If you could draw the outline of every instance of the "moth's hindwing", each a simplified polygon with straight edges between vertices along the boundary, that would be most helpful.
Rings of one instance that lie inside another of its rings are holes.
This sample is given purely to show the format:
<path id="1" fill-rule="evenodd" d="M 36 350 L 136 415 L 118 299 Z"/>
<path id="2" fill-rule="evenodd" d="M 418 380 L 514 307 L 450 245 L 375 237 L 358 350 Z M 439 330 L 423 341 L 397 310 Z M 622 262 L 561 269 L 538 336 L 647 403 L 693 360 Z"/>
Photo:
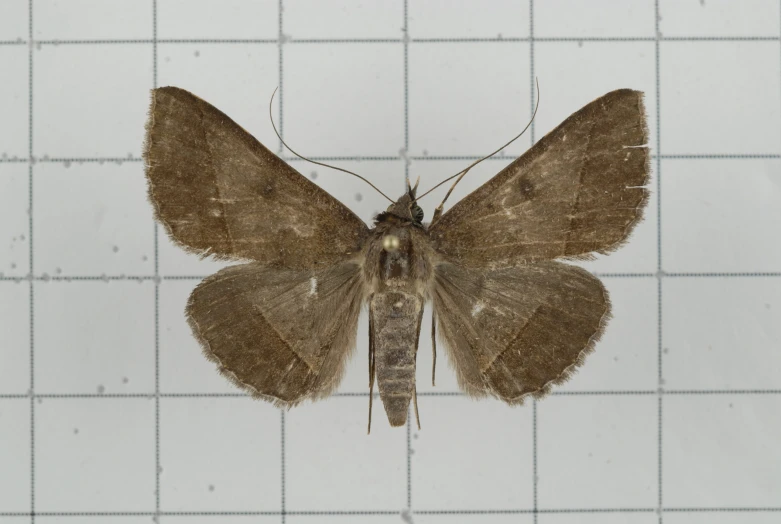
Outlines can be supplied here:
<path id="1" fill-rule="evenodd" d="M 354 262 L 344 262 L 323 270 L 283 270 L 265 267 L 256 263 L 231 266 L 207 278 L 193 291 L 187 306 L 187 315 L 194 333 L 202 345 L 207 358 L 217 362 L 221 372 L 254 395 L 282 406 L 292 406 L 308 398 L 320 398 L 331 394 L 340 382 L 346 359 L 354 346 L 358 317 L 363 297 L 363 285 L 359 265 Z"/>
<path id="2" fill-rule="evenodd" d="M 542 262 L 519 267 L 494 270 L 469 269 L 450 264 L 441 264 L 436 268 L 433 299 L 440 336 L 445 342 L 450 359 L 454 363 L 461 388 L 473 396 L 491 394 L 509 403 L 521 403 L 526 396 L 545 394 L 551 385 L 563 381 L 591 350 L 600 336 L 609 317 L 610 309 L 608 294 L 599 280 L 581 268 L 556 262 Z"/>

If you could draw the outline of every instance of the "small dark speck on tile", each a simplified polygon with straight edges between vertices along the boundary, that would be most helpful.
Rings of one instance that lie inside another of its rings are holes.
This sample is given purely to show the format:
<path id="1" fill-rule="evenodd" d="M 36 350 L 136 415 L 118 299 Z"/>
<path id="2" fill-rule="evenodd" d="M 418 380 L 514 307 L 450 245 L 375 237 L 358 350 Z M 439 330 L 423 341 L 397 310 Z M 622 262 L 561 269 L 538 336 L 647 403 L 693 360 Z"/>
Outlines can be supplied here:
<path id="1" fill-rule="evenodd" d="M 10 267 L 12 268 L 10 269 L 14 269 L 18 266 L 14 263 L 11 263 Z"/>
<path id="2" fill-rule="evenodd" d="M 142 257 L 142 261 L 148 261 L 148 257 L 147 255 L 143 255 Z"/>
<path id="3" fill-rule="evenodd" d="M 616 362 L 620 361 L 618 360 L 620 359 L 616 356 L 612 359 Z"/>
<path id="4" fill-rule="evenodd" d="M 37 403 L 40 404 L 42 404 L 43 400 L 43 398 L 39 397 L 37 399 Z"/>
<path id="5" fill-rule="evenodd" d="M 55 269 L 55 273 L 57 274 L 61 274 L 62 273 L 62 269 L 60 267 L 56 267 Z"/>
<path id="6" fill-rule="evenodd" d="M 105 387 L 103 385 L 99 385 L 98 384 L 97 391 L 99 394 L 103 394 L 105 391 Z"/>
<path id="7" fill-rule="evenodd" d="M 729 403 L 729 408 L 733 408 L 733 403 Z"/>
<path id="8" fill-rule="evenodd" d="M 25 235 L 23 234 L 22 233 L 19 237 L 20 241 L 24 241 L 25 239 Z"/>
<path id="9" fill-rule="evenodd" d="M 414 433 L 413 436 L 414 439 L 418 439 L 419 435 L 418 433 Z"/>
<path id="10" fill-rule="evenodd" d="M 165 62 L 170 62 L 170 60 L 171 60 L 169 56 L 167 56 L 164 58 Z"/>
<path id="11" fill-rule="evenodd" d="M 310 179 L 312 180 L 316 180 L 318 176 L 318 175 L 316 171 L 312 171 L 310 174 Z"/>
<path id="12" fill-rule="evenodd" d="M 117 253 L 119 251 L 119 247 L 115 245 L 112 249 L 114 253 Z"/>
<path id="13" fill-rule="evenodd" d="M 195 58 L 196 57 L 199 57 L 200 55 L 200 51 L 196 50 L 194 53 Z"/>
<path id="14" fill-rule="evenodd" d="M 663 350 L 663 353 L 667 354 L 668 352 L 669 354 L 669 348 L 665 347 Z"/>
<path id="15" fill-rule="evenodd" d="M 73 432 L 76 436 L 77 435 L 79 434 L 79 430 L 78 428 L 74 428 Z"/>
<path id="16" fill-rule="evenodd" d="M 767 310 L 771 309 L 771 304 L 767 303 L 764 304 L 764 305 Z"/>
<path id="17" fill-rule="evenodd" d="M 208 488 L 210 492 L 213 492 L 215 489 L 214 485 L 209 485 Z"/>
<path id="18" fill-rule="evenodd" d="M 129 381 L 128 377 L 123 377 L 122 379 L 122 383 L 125 384 L 127 384 Z"/>
<path id="19" fill-rule="evenodd" d="M 361 193 L 356 193 L 355 196 L 355 200 L 359 202 L 362 201 L 363 197 Z"/>

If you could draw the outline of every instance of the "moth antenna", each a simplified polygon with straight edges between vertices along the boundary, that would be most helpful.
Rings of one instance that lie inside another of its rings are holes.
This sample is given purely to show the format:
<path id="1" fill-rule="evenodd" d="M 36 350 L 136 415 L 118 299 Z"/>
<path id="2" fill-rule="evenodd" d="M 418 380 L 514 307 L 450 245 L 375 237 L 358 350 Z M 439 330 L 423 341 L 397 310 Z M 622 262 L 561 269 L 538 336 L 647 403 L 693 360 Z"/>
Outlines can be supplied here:
<path id="1" fill-rule="evenodd" d="M 509 141 L 490 154 L 477 160 L 461 171 L 437 184 L 429 190 L 416 198 L 416 201 L 427 195 L 440 186 L 453 179 L 454 178 L 459 177 L 453 185 L 443 201 L 437 208 L 441 214 L 441 209 L 445 202 L 456 185 L 469 170 L 481 162 L 495 155 L 521 137 L 528 129 L 531 125 L 537 113 L 540 101 L 539 91 L 539 83 L 535 77 L 538 95 L 534 111 L 529 122 L 521 132 Z M 432 218 L 432 223 L 434 222 L 435 218 Z M 438 216 L 435 210 L 435 217 Z"/>
<path id="2" fill-rule="evenodd" d="M 343 172 L 354 176 L 360 179 L 369 185 L 380 194 L 392 203 L 394 203 L 394 201 L 380 190 L 368 180 L 360 175 L 351 171 L 338 167 L 312 160 L 299 154 L 288 145 L 281 136 L 275 125 L 272 113 L 272 106 L 274 97 L 278 88 L 277 86 L 272 94 L 269 105 L 269 115 L 272 126 L 276 135 L 284 146 L 292 153 L 296 156 L 311 163 Z"/>

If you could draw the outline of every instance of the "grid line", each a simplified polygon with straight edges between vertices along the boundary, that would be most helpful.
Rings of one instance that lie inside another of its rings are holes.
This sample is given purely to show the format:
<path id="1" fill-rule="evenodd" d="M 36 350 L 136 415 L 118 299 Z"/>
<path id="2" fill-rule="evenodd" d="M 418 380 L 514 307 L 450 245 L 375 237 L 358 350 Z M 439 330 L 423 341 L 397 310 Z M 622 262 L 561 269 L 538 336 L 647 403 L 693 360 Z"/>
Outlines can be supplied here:
<path id="1" fill-rule="evenodd" d="M 277 6 L 278 12 L 278 92 L 279 96 L 278 109 L 279 133 L 279 150 L 281 154 L 285 150 L 283 142 L 284 132 L 284 114 L 283 110 L 284 94 L 284 46 L 287 40 L 284 34 L 284 9 L 283 0 L 278 0 Z M 280 519 L 282 524 L 286 524 L 286 482 L 287 478 L 286 471 L 286 425 L 285 410 L 280 408 L 280 434 L 281 438 L 280 447 L 280 479 L 281 483 L 280 490 Z"/>
<path id="2" fill-rule="evenodd" d="M 161 44 L 278 44 L 278 39 L 269 38 L 243 39 L 218 38 L 214 39 L 175 39 L 78 39 L 44 39 L 36 40 L 31 38 L 27 40 L 0 40 L 0 46 L 28 45 L 32 42 L 31 46 L 90 45 L 138 45 L 151 44 L 155 41 Z M 576 43 L 583 42 L 602 43 L 637 42 L 778 42 L 779 36 L 734 36 L 726 35 L 704 36 L 660 36 L 634 37 L 617 36 L 597 37 L 566 37 L 562 36 L 544 37 L 535 37 L 534 41 L 548 43 Z M 408 38 L 409 43 L 420 44 L 435 44 L 516 43 L 531 42 L 531 37 L 454 37 L 450 38 Z M 286 43 L 307 45 L 316 44 L 397 44 L 405 42 L 405 38 L 286 38 Z"/>
<path id="3" fill-rule="evenodd" d="M 487 158 L 483 155 L 437 155 L 409 156 L 399 155 L 395 156 L 379 155 L 323 156 L 314 156 L 306 158 L 323 162 L 344 161 L 364 162 L 369 161 L 400 161 L 404 160 L 417 161 L 471 161 L 482 159 L 493 161 L 511 161 L 517 159 L 519 155 L 500 154 Z M 0 164 L 7 163 L 62 163 L 68 166 L 77 163 L 113 163 L 119 165 L 126 163 L 142 163 L 144 158 L 131 156 L 125 157 L 67 157 L 39 158 L 31 155 L 29 158 L 15 157 L 0 158 Z M 687 154 L 651 155 L 652 160 L 662 159 L 667 160 L 720 160 L 724 159 L 745 160 L 781 159 L 781 154 L 748 153 L 750 154 Z M 287 156 L 280 154 L 280 158 L 286 162 L 305 162 L 300 158 Z"/>
<path id="4" fill-rule="evenodd" d="M 530 78 L 529 82 L 530 96 L 530 111 L 529 115 L 531 120 L 529 129 L 530 135 L 530 147 L 534 145 L 535 141 L 535 122 L 530 116 L 534 114 L 536 85 L 535 76 L 535 48 L 534 25 L 534 0 L 529 0 L 529 66 Z M 533 514 L 533 523 L 537 524 L 538 520 L 538 432 L 537 405 L 537 398 L 532 398 L 531 406 L 532 410 L 532 488 Z"/>
<path id="5" fill-rule="evenodd" d="M 139 511 L 97 512 L 40 512 L 35 514 L 22 512 L 0 512 L 0 517 L 108 517 L 149 516 L 176 517 L 221 516 L 225 517 L 240 516 L 283 516 L 282 511 L 162 511 L 158 513 Z M 659 509 L 646 507 L 629 507 L 613 508 L 605 507 L 601 508 L 543 508 L 536 510 L 538 514 L 605 514 L 628 513 L 656 513 Z M 704 507 L 666 507 L 664 512 L 677 513 L 781 513 L 781 506 L 755 507 Z M 465 509 L 443 510 L 420 510 L 415 513 L 422 515 L 501 515 L 534 514 L 535 510 L 522 508 L 509 509 L 490 509 L 469 510 Z M 330 511 L 286 511 L 284 515 L 299 516 L 387 516 L 400 514 L 395 510 L 332 510 Z"/>
<path id="6" fill-rule="evenodd" d="M 160 439 L 161 427 L 160 394 L 160 286 L 161 280 L 159 274 L 159 224 L 154 220 L 153 229 L 154 271 L 154 325 L 155 385 L 155 483 L 155 522 L 159 522 L 159 518 L 161 506 L 161 486 L 160 477 L 162 469 L 161 464 L 161 452 Z M 152 55 L 153 89 L 158 88 L 158 53 L 157 30 L 157 0 L 152 0 Z"/>
<path id="7" fill-rule="evenodd" d="M 34 280 L 29 281 L 29 345 L 30 387 L 29 391 L 30 401 L 30 512 L 31 524 L 35 524 L 36 498 L 35 488 L 36 484 L 35 474 L 36 470 L 36 451 L 35 446 L 36 438 L 35 427 L 36 412 L 34 395 L 35 389 L 35 297 Z M 28 203 L 29 207 L 28 220 L 29 256 L 29 273 L 34 275 L 34 190 L 33 177 L 34 163 L 32 162 L 34 145 L 34 102 L 33 98 L 34 94 L 33 83 L 34 79 L 33 60 L 33 50 L 31 45 L 28 49 L 28 156 L 30 160 L 28 164 Z M 32 42 L 33 34 L 33 0 L 28 0 L 28 38 Z"/>
<path id="8" fill-rule="evenodd" d="M 657 321 L 657 379 L 658 383 L 657 412 L 657 500 L 658 523 L 662 524 L 664 519 L 663 510 L 663 401 L 662 388 L 664 383 L 663 378 L 663 345 L 662 341 L 663 331 L 663 318 L 662 314 L 663 302 L 662 290 L 663 286 L 662 240 L 661 171 L 661 102 L 660 41 L 661 37 L 659 0 L 654 0 L 655 52 L 656 116 L 656 179 L 657 201 Z"/>

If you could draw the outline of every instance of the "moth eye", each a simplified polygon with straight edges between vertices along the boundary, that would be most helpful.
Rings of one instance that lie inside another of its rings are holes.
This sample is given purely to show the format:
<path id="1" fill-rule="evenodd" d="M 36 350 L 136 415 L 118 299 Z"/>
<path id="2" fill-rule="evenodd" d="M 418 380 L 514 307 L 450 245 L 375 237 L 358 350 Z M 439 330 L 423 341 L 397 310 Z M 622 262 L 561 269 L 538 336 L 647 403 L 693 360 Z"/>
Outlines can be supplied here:
<path id="1" fill-rule="evenodd" d="M 411 212 L 412 210 L 412 215 L 416 222 L 422 222 L 422 221 L 424 217 L 424 213 L 422 209 L 418 206 L 416 205 L 412 207 Z"/>
<path id="2" fill-rule="evenodd" d="M 398 237 L 394 235 L 385 235 L 382 240 L 383 250 L 390 252 L 394 252 L 398 250 L 400 245 L 400 242 Z"/>

